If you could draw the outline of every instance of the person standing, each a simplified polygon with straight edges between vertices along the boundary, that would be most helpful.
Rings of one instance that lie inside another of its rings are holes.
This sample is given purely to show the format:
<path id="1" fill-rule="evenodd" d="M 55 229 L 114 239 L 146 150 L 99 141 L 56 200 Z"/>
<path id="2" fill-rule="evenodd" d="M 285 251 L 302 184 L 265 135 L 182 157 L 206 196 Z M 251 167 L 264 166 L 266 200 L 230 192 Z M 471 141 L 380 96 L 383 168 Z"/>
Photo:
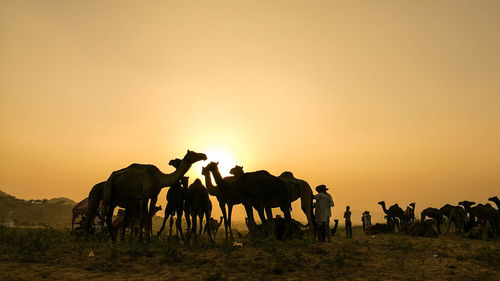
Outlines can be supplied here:
<path id="1" fill-rule="evenodd" d="M 319 234 L 319 238 L 320 242 L 325 242 L 326 238 L 330 242 L 331 237 L 329 225 L 329 221 L 331 216 L 331 209 L 334 205 L 332 197 L 326 191 L 329 189 L 324 185 L 320 185 L 316 187 L 317 194 L 312 197 L 316 199 L 315 208 L 315 216 L 318 224 Z"/>
<path id="2" fill-rule="evenodd" d="M 362 219 L 363 227 L 363 229 L 366 234 L 367 229 L 370 227 L 371 227 L 371 216 L 368 210 L 363 213 Z"/>
<path id="3" fill-rule="evenodd" d="M 350 206 L 346 206 L 346 210 L 344 214 L 345 221 L 346 237 L 348 238 L 352 238 L 352 230 L 351 215 Z"/>

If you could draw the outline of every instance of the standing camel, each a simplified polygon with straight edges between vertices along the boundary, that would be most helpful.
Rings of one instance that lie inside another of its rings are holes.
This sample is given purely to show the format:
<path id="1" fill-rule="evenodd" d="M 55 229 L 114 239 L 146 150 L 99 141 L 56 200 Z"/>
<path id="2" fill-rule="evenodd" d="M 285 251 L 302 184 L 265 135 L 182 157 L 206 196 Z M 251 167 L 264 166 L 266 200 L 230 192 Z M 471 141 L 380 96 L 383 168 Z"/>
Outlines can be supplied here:
<path id="1" fill-rule="evenodd" d="M 431 218 L 434 219 L 435 219 L 437 227 L 438 233 L 441 234 L 441 230 L 440 228 L 442 221 L 442 215 L 437 208 L 434 208 L 430 207 L 425 209 L 421 212 L 421 222 L 424 222 L 426 217 L 426 216 Z"/>
<path id="2" fill-rule="evenodd" d="M 89 192 L 88 199 L 88 205 L 87 210 L 86 219 L 84 223 L 84 228 L 87 234 L 88 232 L 89 234 L 91 225 L 94 220 L 95 216 L 96 216 L 99 205 L 103 198 L 103 193 L 104 187 L 106 182 L 100 182 L 92 187 L 91 191 Z M 101 221 L 102 221 L 103 217 L 100 217 Z"/>
<path id="3" fill-rule="evenodd" d="M 289 193 L 291 202 L 296 201 L 299 197 L 301 200 L 301 208 L 306 216 L 308 223 L 309 229 L 314 232 L 316 228 L 316 222 L 314 217 L 313 204 L 313 195 L 312 190 L 310 186 L 306 181 L 299 179 L 295 178 L 291 171 L 285 171 L 278 177 L 285 182 Z M 244 173 L 242 166 L 236 166 L 229 172 L 237 178 Z"/>
<path id="4" fill-rule="evenodd" d="M 172 234 L 173 218 L 174 214 L 177 214 L 176 225 L 177 233 L 180 233 L 180 237 L 184 240 L 184 236 L 182 232 L 182 217 L 184 209 L 184 202 L 186 195 L 188 184 L 189 177 L 185 177 L 180 181 L 176 182 L 168 191 L 166 196 L 167 202 L 165 209 L 165 213 L 163 222 L 161 227 L 157 234 L 158 237 L 162 232 L 164 230 L 165 224 L 170 215 L 170 225 L 169 238 Z"/>
<path id="5" fill-rule="evenodd" d="M 237 189 L 234 185 L 235 177 L 227 178 L 222 178 L 222 177 L 218 169 L 218 163 L 214 162 L 210 162 L 207 166 L 202 168 L 202 174 L 204 175 L 208 193 L 213 196 L 217 196 L 216 197 L 219 203 L 220 208 L 223 215 L 226 238 L 228 240 L 228 234 L 233 241 L 234 239 L 232 234 L 231 225 L 231 217 L 233 206 L 237 205 L 242 203 L 242 197 L 238 194 Z M 212 184 L 210 172 L 213 176 L 217 185 L 216 187 Z M 226 204 L 228 208 L 226 213 Z"/>
<path id="6" fill-rule="evenodd" d="M 392 225 L 396 224 L 398 227 L 398 231 L 400 227 L 399 225 L 405 221 L 404 211 L 398 206 L 398 204 L 391 205 L 388 210 L 386 207 L 385 201 L 381 201 L 377 203 L 382 206 L 383 210 L 386 215 L 388 224 Z"/>
<path id="7" fill-rule="evenodd" d="M 181 179 L 193 164 L 199 161 L 208 159 L 204 153 L 198 153 L 188 150 L 177 169 L 172 174 L 164 174 L 156 167 L 152 165 L 137 164 L 133 164 L 123 169 L 116 171 L 111 174 L 104 187 L 103 200 L 104 211 L 106 215 L 106 221 L 113 240 L 114 240 L 112 228 L 112 215 L 116 205 L 125 208 L 132 206 L 133 203 L 139 201 L 139 240 L 142 240 L 142 229 L 146 226 L 146 238 L 150 242 L 150 230 L 151 225 L 148 219 L 148 203 L 151 198 L 151 206 L 155 205 L 159 193 L 163 187 L 171 186 Z"/>
<path id="8" fill-rule="evenodd" d="M 223 216 L 220 216 L 220 220 L 218 221 L 213 218 L 210 218 L 205 227 L 204 231 L 205 233 L 209 231 L 208 230 L 207 225 L 210 224 L 210 230 L 212 231 L 212 235 L 215 240 L 216 234 L 218 231 L 218 230 L 222 224 L 223 220 Z"/>
<path id="9" fill-rule="evenodd" d="M 192 226 L 190 231 L 188 235 L 187 241 L 189 242 L 191 235 L 194 235 L 194 239 L 196 240 L 196 236 L 197 218 L 200 214 L 204 215 L 208 223 L 210 216 L 211 218 L 212 205 L 209 198 L 207 189 L 203 185 L 199 179 L 196 179 L 189 187 L 186 194 L 185 207 L 186 210 L 189 210 L 189 214 L 186 212 L 186 218 L 188 221 L 188 215 L 191 214 L 192 220 Z M 210 229 L 210 225 L 208 225 L 208 239 L 212 242 L 212 238 Z M 201 215 L 200 220 L 200 229 L 202 229 L 203 221 L 202 222 L 203 217 Z M 189 226 L 189 220 L 188 223 Z"/>

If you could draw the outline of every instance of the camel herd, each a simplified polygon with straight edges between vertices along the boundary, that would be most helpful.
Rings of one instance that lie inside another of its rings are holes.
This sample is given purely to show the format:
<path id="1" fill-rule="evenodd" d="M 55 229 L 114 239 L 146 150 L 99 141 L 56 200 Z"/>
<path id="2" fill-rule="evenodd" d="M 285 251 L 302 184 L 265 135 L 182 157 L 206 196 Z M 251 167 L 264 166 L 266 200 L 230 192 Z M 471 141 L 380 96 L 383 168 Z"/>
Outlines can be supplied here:
<path id="1" fill-rule="evenodd" d="M 313 196 L 311 188 L 307 182 L 294 177 L 291 172 L 284 172 L 278 177 L 272 175 L 266 171 L 244 172 L 242 167 L 236 166 L 231 171 L 232 176 L 223 178 L 220 173 L 216 162 L 211 162 L 201 170 L 205 180 L 205 186 L 199 178 L 189 185 L 189 179 L 185 175 L 191 166 L 198 161 L 207 160 L 206 154 L 188 151 L 182 159 L 173 159 L 168 163 L 176 170 L 170 174 L 163 173 L 154 165 L 133 164 L 123 169 L 113 172 L 106 181 L 96 184 L 89 193 L 88 200 L 89 204 L 84 229 L 88 231 L 96 215 L 101 215 L 106 224 L 111 238 L 115 239 L 116 231 L 112 221 L 114 210 L 117 206 L 125 209 L 124 221 L 119 225 L 122 230 L 122 239 L 126 228 L 133 220 L 138 229 L 139 240 L 143 240 L 143 234 L 149 242 L 152 232 L 152 218 L 158 209 L 156 205 L 160 191 L 165 187 L 170 187 L 167 193 L 167 202 L 163 224 L 157 235 L 161 234 L 169 217 L 171 218 L 170 225 L 174 225 L 172 217 L 176 215 L 176 226 L 177 232 L 183 240 L 188 241 L 193 235 L 196 240 L 197 228 L 197 221 L 200 221 L 200 233 L 202 235 L 203 217 L 206 221 L 205 232 L 211 242 L 223 220 L 226 238 L 233 238 L 231 226 L 232 207 L 241 203 L 244 207 L 247 215 L 249 232 L 254 234 L 256 225 L 252 210 L 256 210 L 263 225 L 266 225 L 270 232 L 274 230 L 274 223 L 272 208 L 279 207 L 285 216 L 285 233 L 289 222 L 291 222 L 291 203 L 299 198 L 301 199 L 301 207 L 307 218 L 309 229 L 315 229 L 315 223 L 313 209 Z M 209 196 L 216 196 L 223 215 L 220 222 L 211 220 L 212 205 Z M 181 226 L 184 214 L 189 231 L 185 239 Z M 100 203 L 103 207 L 102 215 L 97 212 Z M 216 182 L 212 182 L 212 176 Z"/>
<path id="2" fill-rule="evenodd" d="M 384 201 L 379 202 L 386 216 L 387 221 L 387 225 L 376 225 L 376 231 L 383 232 L 391 232 L 396 229 L 399 232 L 410 232 L 415 231 L 419 232 L 425 236 L 436 236 L 441 233 L 441 226 L 446 218 L 448 223 L 446 231 L 447 234 L 452 223 L 454 224 L 456 234 L 465 236 L 471 238 L 480 238 L 485 239 L 489 236 L 495 238 L 500 235 L 500 202 L 499 197 L 495 196 L 488 199 L 496 204 L 497 210 L 489 203 L 483 204 L 479 204 L 469 201 L 460 201 L 457 206 L 447 204 L 438 209 L 431 207 L 424 209 L 421 213 L 420 222 L 415 222 L 415 203 L 411 203 L 404 212 L 396 203 L 387 209 Z M 433 230 L 432 225 L 435 225 L 437 231 Z"/>
<path id="3" fill-rule="evenodd" d="M 106 181 L 97 184 L 89 191 L 87 216 L 83 227 L 88 233 L 96 215 L 100 216 L 107 226 L 110 236 L 114 240 L 117 233 L 116 228 L 121 229 L 122 240 L 126 229 L 133 222 L 137 230 L 139 240 L 143 240 L 143 234 L 149 242 L 152 234 L 152 216 L 162 208 L 156 206 L 160 191 L 165 187 L 169 187 L 166 197 L 167 201 L 163 223 L 157 235 L 161 235 L 170 216 L 170 236 L 172 233 L 173 217 L 176 216 L 175 224 L 177 233 L 186 242 L 197 235 L 197 222 L 199 221 L 199 235 L 206 234 L 211 242 L 223 221 L 225 232 L 225 237 L 233 239 L 231 221 L 233 206 L 241 204 L 245 207 L 250 236 L 256 234 L 256 225 L 253 213 L 254 208 L 262 223 L 260 228 L 265 227 L 268 233 L 274 233 L 276 219 L 273 218 L 272 208 L 280 208 L 284 215 L 283 222 L 285 235 L 295 221 L 291 219 L 291 203 L 300 198 L 301 208 L 307 218 L 309 231 L 316 234 L 316 223 L 313 210 L 313 196 L 312 189 L 306 181 L 295 178 L 293 174 L 287 171 L 278 176 L 272 175 L 266 171 L 244 172 L 242 166 L 235 166 L 230 172 L 232 176 L 222 177 L 216 162 L 211 162 L 201 169 L 205 184 L 198 178 L 189 185 L 189 178 L 184 176 L 195 162 L 207 160 L 206 155 L 188 150 L 182 159 L 173 159 L 168 163 L 176 170 L 169 174 L 162 173 L 158 168 L 152 165 L 134 164 L 112 173 Z M 384 201 L 379 202 L 387 218 L 387 225 L 375 224 L 366 233 L 380 233 L 396 231 L 408 231 L 426 233 L 433 230 L 431 226 L 434 221 L 440 234 L 444 216 L 448 219 L 448 228 L 454 223 L 457 233 L 467 233 L 480 227 L 483 238 L 489 233 L 500 234 L 500 211 L 487 204 L 479 204 L 475 206 L 475 202 L 461 201 L 458 206 L 446 205 L 439 209 L 427 208 L 422 211 L 420 223 L 415 221 L 415 203 L 411 203 L 405 211 L 395 203 L 387 209 Z M 212 204 L 209 196 L 215 196 L 223 215 L 218 222 L 211 218 Z M 115 207 L 122 207 L 125 211 L 121 225 L 113 225 L 113 215 Z M 181 226 L 184 215 L 188 229 L 185 237 Z M 495 202 L 500 210 L 500 202 L 496 196 L 488 199 Z M 97 211 L 101 203 L 103 212 Z M 203 219 L 207 220 L 203 229 Z"/>

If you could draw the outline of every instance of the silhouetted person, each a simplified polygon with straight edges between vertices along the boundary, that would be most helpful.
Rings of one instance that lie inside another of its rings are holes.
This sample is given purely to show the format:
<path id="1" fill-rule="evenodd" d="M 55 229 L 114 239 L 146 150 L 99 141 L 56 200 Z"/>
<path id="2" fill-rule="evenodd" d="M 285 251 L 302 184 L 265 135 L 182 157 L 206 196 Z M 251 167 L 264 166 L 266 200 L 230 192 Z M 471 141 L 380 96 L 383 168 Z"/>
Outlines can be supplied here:
<path id="1" fill-rule="evenodd" d="M 329 225 L 329 220 L 331 216 L 331 208 L 335 205 L 332 198 L 326 191 L 329 189 L 324 185 L 320 185 L 316 187 L 317 194 L 312 197 L 316 199 L 315 208 L 315 216 L 318 223 L 319 235 L 319 240 L 324 243 L 327 238 L 329 242 L 331 237 Z"/>
<path id="2" fill-rule="evenodd" d="M 370 227 L 371 227 L 371 216 L 369 212 L 370 211 L 365 211 L 362 216 L 362 218 L 363 230 L 366 234 L 366 230 Z"/>
<path id="3" fill-rule="evenodd" d="M 350 206 L 346 206 L 346 210 L 344 214 L 345 221 L 346 237 L 348 238 L 352 238 L 352 228 L 351 217 Z"/>

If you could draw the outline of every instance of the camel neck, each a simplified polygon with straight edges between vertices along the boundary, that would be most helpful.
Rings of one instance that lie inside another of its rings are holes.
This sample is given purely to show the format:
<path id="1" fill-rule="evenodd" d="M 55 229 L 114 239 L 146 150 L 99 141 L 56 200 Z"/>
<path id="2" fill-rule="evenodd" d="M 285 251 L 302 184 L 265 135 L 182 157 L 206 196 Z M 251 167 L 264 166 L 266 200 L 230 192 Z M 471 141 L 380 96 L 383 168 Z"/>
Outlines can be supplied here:
<path id="1" fill-rule="evenodd" d="M 217 187 L 215 187 L 212 183 L 211 179 L 211 175 L 210 173 L 206 173 L 204 176 L 205 178 L 205 182 L 207 189 L 207 190 L 210 195 L 215 196 L 217 195 Z"/>
<path id="2" fill-rule="evenodd" d="M 386 213 L 387 215 L 388 211 L 385 204 L 381 204 L 382 207 L 385 214 Z"/>
<path id="3" fill-rule="evenodd" d="M 213 169 L 212 173 L 214 177 L 215 181 L 217 184 L 218 185 L 224 184 L 223 183 L 224 181 L 218 169 Z"/>
<path id="4" fill-rule="evenodd" d="M 187 163 L 183 158 L 179 166 L 173 173 L 167 174 L 162 173 L 161 178 L 160 176 L 161 185 L 162 187 L 171 186 L 173 185 L 181 179 L 189 169 L 191 166 L 191 164 Z"/>

